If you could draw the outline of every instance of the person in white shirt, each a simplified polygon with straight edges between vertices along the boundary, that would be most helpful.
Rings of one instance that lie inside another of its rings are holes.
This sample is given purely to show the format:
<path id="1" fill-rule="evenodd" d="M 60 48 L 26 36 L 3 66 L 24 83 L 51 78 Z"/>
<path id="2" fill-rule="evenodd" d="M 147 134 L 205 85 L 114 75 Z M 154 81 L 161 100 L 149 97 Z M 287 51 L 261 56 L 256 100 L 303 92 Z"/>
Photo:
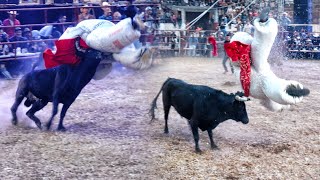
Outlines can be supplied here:
<path id="1" fill-rule="evenodd" d="M 243 32 L 247 32 L 248 34 L 253 35 L 254 30 L 254 26 L 249 22 L 251 21 L 247 21 L 244 26 L 243 28 Z"/>

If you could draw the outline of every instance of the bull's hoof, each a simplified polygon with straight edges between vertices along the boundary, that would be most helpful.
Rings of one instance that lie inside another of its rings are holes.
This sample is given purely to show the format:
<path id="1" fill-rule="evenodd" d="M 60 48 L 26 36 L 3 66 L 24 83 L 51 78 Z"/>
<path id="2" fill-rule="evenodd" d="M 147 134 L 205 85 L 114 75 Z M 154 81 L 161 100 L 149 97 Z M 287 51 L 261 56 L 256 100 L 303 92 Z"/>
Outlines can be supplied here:
<path id="1" fill-rule="evenodd" d="M 201 150 L 198 148 L 196 148 L 196 153 L 198 154 L 202 154 L 202 150 Z"/>
<path id="2" fill-rule="evenodd" d="M 68 130 L 63 126 L 59 126 L 57 129 L 57 131 L 59 131 L 64 132 Z"/>
<path id="3" fill-rule="evenodd" d="M 164 128 L 164 132 L 165 134 L 169 134 L 169 128 L 165 126 Z"/>
<path id="4" fill-rule="evenodd" d="M 37 122 L 35 123 L 40 130 L 42 129 L 42 127 L 41 122 Z"/>
<path id="5" fill-rule="evenodd" d="M 18 121 L 17 118 L 13 118 L 11 121 L 13 125 L 17 125 Z"/>
<path id="6" fill-rule="evenodd" d="M 52 123 L 47 123 L 46 126 L 46 130 L 50 130 L 51 124 Z"/>
<path id="7" fill-rule="evenodd" d="M 220 150 L 218 146 L 214 145 L 210 147 L 212 148 L 210 149 L 215 150 Z"/>

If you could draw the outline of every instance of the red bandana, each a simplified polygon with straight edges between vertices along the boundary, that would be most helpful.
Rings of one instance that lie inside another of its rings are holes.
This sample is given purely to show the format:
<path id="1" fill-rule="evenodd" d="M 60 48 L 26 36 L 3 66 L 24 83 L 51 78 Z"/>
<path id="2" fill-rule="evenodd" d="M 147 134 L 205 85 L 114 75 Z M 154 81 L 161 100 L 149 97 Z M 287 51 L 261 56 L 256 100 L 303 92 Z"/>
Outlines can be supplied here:
<path id="1" fill-rule="evenodd" d="M 232 60 L 234 62 L 239 61 L 240 67 L 240 79 L 242 86 L 244 90 L 244 94 L 248 97 L 250 94 L 250 77 L 251 67 L 250 69 L 251 59 L 250 54 L 251 50 L 251 46 L 249 45 L 244 44 L 238 41 L 232 41 L 234 42 L 224 44 L 224 47 L 227 54 Z"/>

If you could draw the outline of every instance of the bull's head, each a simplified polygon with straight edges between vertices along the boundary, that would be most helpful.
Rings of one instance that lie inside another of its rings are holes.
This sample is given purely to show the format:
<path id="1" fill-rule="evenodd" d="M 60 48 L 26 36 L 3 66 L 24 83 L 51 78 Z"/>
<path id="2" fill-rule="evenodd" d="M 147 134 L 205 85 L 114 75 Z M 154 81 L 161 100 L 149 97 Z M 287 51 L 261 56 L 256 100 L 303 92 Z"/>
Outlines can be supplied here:
<path id="1" fill-rule="evenodd" d="M 248 115 L 247 114 L 245 102 L 250 100 L 251 99 L 247 97 L 241 92 L 237 92 L 234 96 L 235 101 L 233 103 L 233 119 L 237 121 L 241 121 L 243 124 L 247 124 L 249 121 Z"/>

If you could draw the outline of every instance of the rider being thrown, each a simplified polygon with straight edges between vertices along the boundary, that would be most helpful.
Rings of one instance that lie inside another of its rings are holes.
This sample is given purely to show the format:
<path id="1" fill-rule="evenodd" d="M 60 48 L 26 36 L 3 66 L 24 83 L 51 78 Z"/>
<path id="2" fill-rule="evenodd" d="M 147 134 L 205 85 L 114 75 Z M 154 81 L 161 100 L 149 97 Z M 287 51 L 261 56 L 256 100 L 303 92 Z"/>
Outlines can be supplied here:
<path id="1" fill-rule="evenodd" d="M 74 65 L 78 64 L 81 59 L 81 58 L 77 52 L 76 48 L 76 44 L 77 38 L 79 41 L 79 37 L 75 38 L 67 39 L 60 39 L 55 42 L 56 47 L 56 51 L 54 54 L 51 49 L 46 49 L 43 54 L 45 65 L 46 68 L 50 68 L 63 64 L 69 64 Z M 128 7 L 127 5 L 124 9 L 124 14 L 125 14 L 127 18 L 131 18 L 131 23 L 134 30 L 142 30 L 146 27 L 136 14 L 138 13 L 138 8 L 132 4 L 132 0 L 128 0 Z M 89 47 L 85 42 L 85 41 L 80 38 L 78 50 L 79 52 L 79 48 L 83 50 L 85 50 L 89 48 Z"/>

